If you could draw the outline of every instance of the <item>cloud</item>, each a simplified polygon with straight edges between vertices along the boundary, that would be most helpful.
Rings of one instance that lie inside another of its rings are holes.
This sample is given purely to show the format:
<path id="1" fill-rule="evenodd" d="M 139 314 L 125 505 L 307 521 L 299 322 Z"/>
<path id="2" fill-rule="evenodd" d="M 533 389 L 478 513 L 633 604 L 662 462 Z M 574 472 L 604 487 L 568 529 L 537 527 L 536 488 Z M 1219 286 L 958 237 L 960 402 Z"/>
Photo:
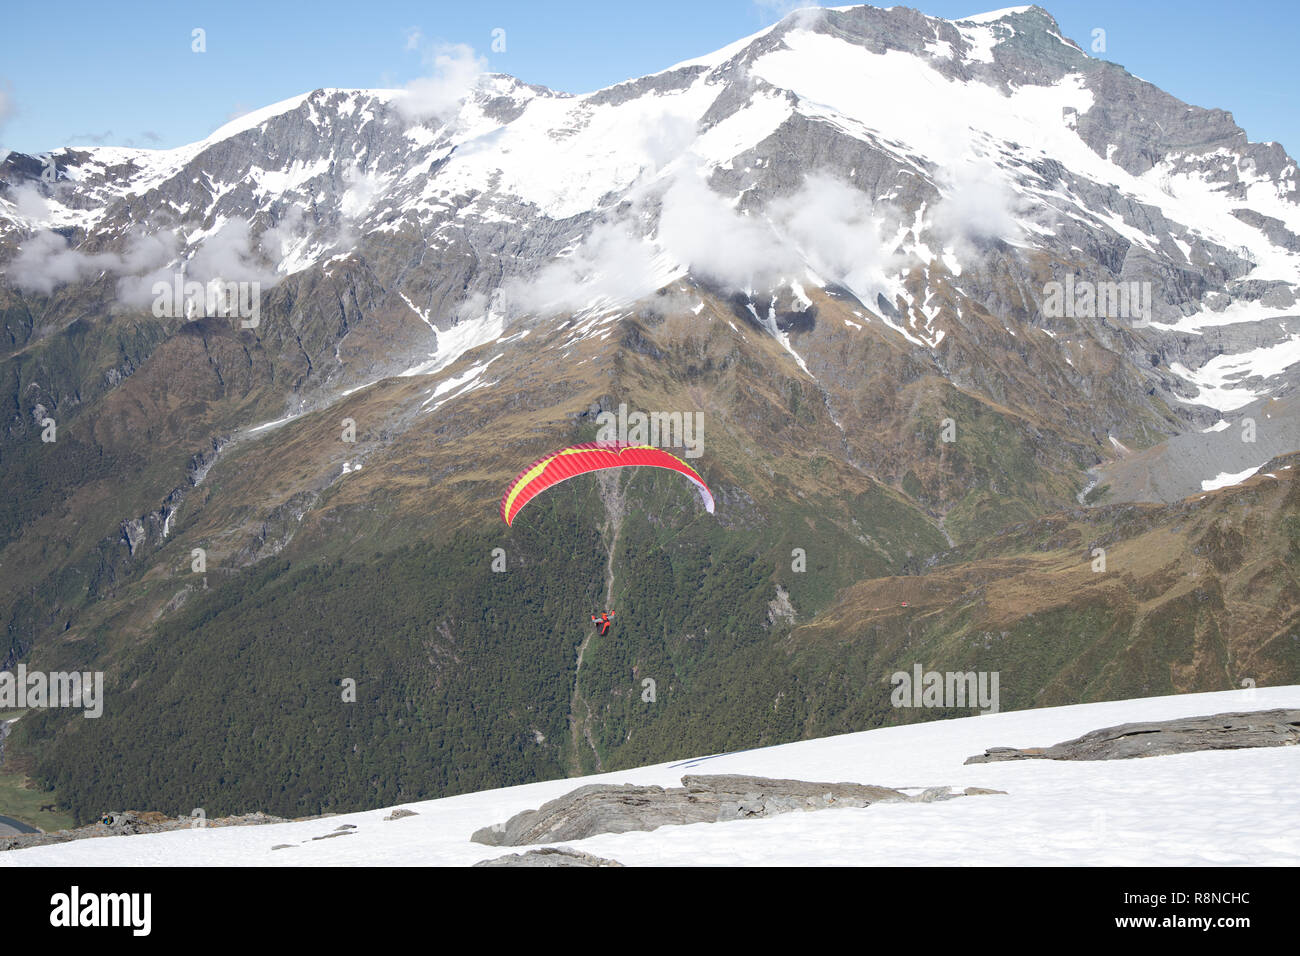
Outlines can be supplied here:
<path id="1" fill-rule="evenodd" d="M 282 277 L 276 274 L 273 266 L 266 265 L 264 252 L 269 240 L 282 250 L 296 223 L 288 221 L 288 216 L 285 222 L 263 234 L 261 243 L 254 243 L 248 223 L 240 221 L 229 223 L 204 241 L 183 265 L 185 280 L 207 284 L 214 281 L 226 283 L 255 283 L 263 290 L 274 287 Z M 157 281 L 172 283 L 178 270 L 174 254 L 161 259 L 157 267 L 145 272 L 140 268 L 130 270 L 133 274 L 118 281 L 118 299 L 127 306 L 144 307 L 156 300 L 152 288 Z M 167 248 L 165 241 L 150 237 L 160 251 Z M 137 257 L 137 265 L 148 267 L 143 257 Z"/>
<path id="2" fill-rule="evenodd" d="M 699 277 L 730 289 L 753 290 L 773 287 L 783 273 L 788 275 L 795 265 L 794 254 L 765 218 L 739 213 L 728 200 L 708 187 L 699 172 L 690 169 L 678 175 L 664 195 L 656 239 L 669 255 Z"/>
<path id="3" fill-rule="evenodd" d="M 650 295 L 663 286 L 674 271 L 684 268 L 703 279 L 729 289 L 768 289 L 797 264 L 794 255 L 763 217 L 739 214 L 725 197 L 711 191 L 696 168 L 677 171 L 659 197 L 643 192 L 629 210 L 596 225 L 573 251 L 555 259 L 531 276 L 509 279 L 500 286 L 490 303 L 492 309 L 510 316 L 526 313 L 551 314 L 629 302 Z M 462 308 L 468 314 L 481 314 L 486 302 L 475 299 Z M 657 230 L 654 207 L 657 203 Z"/>
<path id="4" fill-rule="evenodd" d="M 367 211 L 380 191 L 384 179 L 375 173 L 364 172 L 358 163 L 354 163 L 344 169 L 342 176 L 348 187 L 344 192 L 340 200 L 340 211 L 345 219 L 353 220 L 358 218 Z"/>
<path id="5" fill-rule="evenodd" d="M 167 258 L 161 267 L 121 279 L 118 284 L 118 299 L 128 306 L 143 307 L 155 301 L 152 286 L 158 281 L 173 282 L 179 269 L 183 269 L 185 281 L 196 281 L 205 285 L 214 282 L 255 284 L 262 291 L 272 288 L 284 277 L 275 271 L 278 263 L 303 241 L 303 213 L 292 207 L 276 226 L 266 229 L 255 242 L 248 222 L 239 221 L 229 222 L 213 235 L 205 239 L 183 264 L 175 264 L 175 254 Z"/>
<path id="6" fill-rule="evenodd" d="M 640 128 L 639 150 L 650 162 L 650 167 L 644 171 L 643 176 L 650 176 L 662 170 L 678 158 L 687 154 L 698 134 L 697 121 L 665 109 L 661 114 L 647 118 Z"/>
<path id="7" fill-rule="evenodd" d="M 408 83 L 396 103 L 398 109 L 407 119 L 420 120 L 446 116 L 469 94 L 487 68 L 487 59 L 477 54 L 469 45 L 438 43 L 428 48 L 423 56 L 428 74 Z M 412 37 L 407 39 L 409 50 Z"/>
<path id="8" fill-rule="evenodd" d="M 163 235 L 151 235 L 139 234 L 132 236 L 128 243 L 126 251 L 118 259 L 118 264 L 113 271 L 128 273 L 134 273 L 154 268 L 175 258 L 178 251 L 179 241 L 175 235 L 170 233 Z"/>
<path id="9" fill-rule="evenodd" d="M 697 276 L 732 290 L 755 292 L 769 290 L 800 277 L 808 267 L 824 280 L 837 282 L 873 300 L 875 292 L 887 286 L 887 279 L 904 265 L 884 236 L 885 227 L 898 217 L 892 207 L 878 207 L 866 193 L 826 172 L 811 173 L 793 194 L 771 201 L 764 212 L 747 215 L 727 199 L 710 189 L 700 175 L 679 174 L 664 197 L 657 238 L 667 254 Z"/>
<path id="10" fill-rule="evenodd" d="M 242 221 L 235 221 L 226 224 L 220 231 L 206 239 L 188 261 L 187 272 L 191 277 L 205 282 L 211 279 L 220 279 L 226 281 L 256 281 L 266 285 L 273 285 L 277 280 L 275 274 L 263 264 L 262 259 L 253 243 L 249 223 Z"/>
<path id="11" fill-rule="evenodd" d="M 5 271 L 12 285 L 21 290 L 49 295 L 56 286 L 78 280 L 91 271 L 90 257 L 67 248 L 67 240 L 56 232 L 41 230 L 23 241 L 16 255 L 7 265 Z"/>
<path id="12" fill-rule="evenodd" d="M 49 205 L 39 187 L 33 182 L 26 182 L 14 187 L 11 193 L 11 199 L 19 216 L 36 221 L 43 221 L 47 219 L 50 212 Z"/>
<path id="13" fill-rule="evenodd" d="M 113 130 L 109 129 L 101 133 L 85 133 L 71 134 L 64 139 L 67 143 L 78 145 L 86 144 L 95 145 L 106 145 L 113 137 Z"/>
<path id="14" fill-rule="evenodd" d="M 288 207 L 286 212 L 276 225 L 267 229 L 262 233 L 259 243 L 263 251 L 276 262 L 283 260 L 297 246 L 305 239 L 307 230 L 303 229 L 304 216 L 301 206 L 293 205 Z"/>
<path id="15" fill-rule="evenodd" d="M 992 241 L 1014 241 L 1024 236 L 1020 219 L 1026 208 L 1026 201 L 1012 190 L 997 167 L 986 159 L 965 160 L 946 169 L 938 180 L 945 194 L 928 216 L 932 226 L 946 242 L 952 243 L 959 251 L 969 255 L 977 253 L 977 245 Z"/>
<path id="16" fill-rule="evenodd" d="M 864 192 L 827 174 L 811 174 L 794 194 L 772 202 L 765 213 L 747 214 L 708 186 L 700 169 L 688 168 L 676 171 L 657 200 L 657 228 L 654 214 L 655 198 L 647 193 L 621 216 L 601 222 L 571 254 L 554 260 L 531 277 L 506 280 L 490 305 L 509 316 L 525 313 L 550 314 L 630 301 L 652 294 L 680 269 L 728 291 L 765 292 L 800 277 L 809 266 L 823 279 L 839 283 L 872 300 L 904 264 L 882 236 L 895 213 L 891 208 L 877 208 Z M 464 304 L 464 314 L 482 314 L 488 303 L 480 297 Z"/>
<path id="17" fill-rule="evenodd" d="M 152 269 L 168 261 L 175 253 L 175 242 L 141 234 L 130 237 L 124 252 L 86 253 L 70 248 L 63 236 L 50 230 L 40 230 L 23 241 L 16 256 L 7 264 L 6 273 L 14 286 L 25 291 L 48 295 L 58 286 L 83 280 L 101 273 L 130 274 Z"/>
<path id="18" fill-rule="evenodd" d="M 492 309 L 510 316 L 531 312 L 545 314 L 580 310 L 607 302 L 634 299 L 653 293 L 660 284 L 660 273 L 656 268 L 656 251 L 651 243 L 639 235 L 633 220 L 619 219 L 598 224 L 571 255 L 554 259 L 531 277 L 511 279 L 502 284 L 492 302 Z M 467 303 L 467 309 L 481 313 L 484 302 Z"/>
<path id="19" fill-rule="evenodd" d="M 754 0 L 754 4 L 763 22 L 769 24 L 777 22 L 792 14 L 796 14 L 795 26 L 806 29 L 814 25 L 825 13 L 820 3 L 811 3 L 806 0 Z"/>
<path id="20" fill-rule="evenodd" d="M 10 284 L 24 291 L 49 295 L 59 286 L 84 281 L 104 274 L 117 275 L 116 296 L 121 304 L 140 309 L 154 302 L 153 286 L 158 282 L 172 283 L 183 268 L 186 281 L 255 283 L 263 289 L 272 288 L 281 278 L 267 262 L 268 253 L 275 262 L 285 253 L 286 245 L 294 240 L 302 215 L 290 213 L 278 226 L 263 233 L 261 244 L 254 242 L 248 223 L 234 221 L 203 241 L 183 265 L 179 264 L 180 240 L 174 233 L 149 234 L 137 233 L 129 237 L 122 252 L 88 253 L 69 247 L 62 234 L 42 229 L 26 239 L 4 270 Z"/>
<path id="21" fill-rule="evenodd" d="M 65 141 L 69 143 L 80 145 L 84 144 L 89 145 L 101 146 L 113 144 L 128 148 L 136 148 L 138 144 L 135 137 L 116 138 L 113 130 L 109 129 L 101 133 L 79 133 L 69 135 Z M 163 140 L 157 133 L 150 131 L 145 131 L 140 134 L 140 138 L 147 143 L 156 145 Z"/>
<path id="22" fill-rule="evenodd" d="M 808 174 L 800 189 L 791 196 L 774 201 L 769 208 L 769 213 L 816 274 L 846 286 L 866 302 L 874 302 L 875 293 L 885 288 L 887 278 L 903 267 L 904 262 L 893 250 L 883 234 L 886 226 L 898 218 L 892 207 L 878 207 L 866 193 L 826 173 Z"/>

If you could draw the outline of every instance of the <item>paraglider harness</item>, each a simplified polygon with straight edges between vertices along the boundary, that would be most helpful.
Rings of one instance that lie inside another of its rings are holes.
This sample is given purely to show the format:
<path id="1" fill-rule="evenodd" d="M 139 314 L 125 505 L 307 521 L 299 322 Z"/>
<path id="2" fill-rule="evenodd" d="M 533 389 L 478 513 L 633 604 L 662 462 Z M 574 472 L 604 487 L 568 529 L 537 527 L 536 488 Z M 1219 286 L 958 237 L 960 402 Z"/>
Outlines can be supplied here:
<path id="1" fill-rule="evenodd" d="M 612 623 L 611 619 L 614 615 L 614 612 L 602 612 L 600 616 L 592 615 L 591 618 L 592 622 L 596 623 L 601 636 L 607 635 Z"/>

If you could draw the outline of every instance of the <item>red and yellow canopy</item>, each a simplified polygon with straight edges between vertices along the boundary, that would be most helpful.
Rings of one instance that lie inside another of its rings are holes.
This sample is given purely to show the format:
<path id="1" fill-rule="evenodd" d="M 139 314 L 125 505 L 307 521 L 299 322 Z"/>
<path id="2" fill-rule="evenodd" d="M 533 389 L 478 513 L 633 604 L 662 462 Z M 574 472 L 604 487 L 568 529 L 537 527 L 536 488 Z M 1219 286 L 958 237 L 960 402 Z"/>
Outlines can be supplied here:
<path id="1" fill-rule="evenodd" d="M 674 455 L 649 445 L 638 445 L 616 442 L 594 442 L 571 446 L 554 452 L 535 461 L 515 478 L 502 497 L 500 508 L 501 517 L 509 526 L 524 506 L 538 494 L 559 483 L 573 477 L 602 469 L 635 466 L 647 466 L 663 468 L 678 472 L 696 485 L 708 513 L 714 513 L 714 499 L 706 484 L 692 468 Z"/>

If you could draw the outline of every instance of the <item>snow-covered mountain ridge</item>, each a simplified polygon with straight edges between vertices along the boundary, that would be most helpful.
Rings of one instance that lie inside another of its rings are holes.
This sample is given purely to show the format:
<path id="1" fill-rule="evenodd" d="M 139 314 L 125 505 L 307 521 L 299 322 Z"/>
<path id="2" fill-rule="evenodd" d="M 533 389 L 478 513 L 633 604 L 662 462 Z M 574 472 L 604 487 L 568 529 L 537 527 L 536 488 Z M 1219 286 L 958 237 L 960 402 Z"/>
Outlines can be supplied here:
<path id="1" fill-rule="evenodd" d="M 750 295 L 760 322 L 773 323 L 771 292 L 798 287 L 843 287 L 906 346 L 929 351 L 959 386 L 973 383 L 940 347 L 976 305 L 1001 318 L 1009 334 L 1046 335 L 1066 367 L 1097 348 L 1123 355 L 1179 414 L 1248 413 L 1252 402 L 1290 390 L 1300 352 L 1295 300 L 1300 284 L 1300 215 L 1295 164 L 1277 144 L 1249 144 L 1226 112 L 1189 107 L 1066 40 L 1047 13 L 1031 6 L 953 22 L 898 8 L 849 7 L 798 15 L 709 56 L 581 97 L 559 94 L 500 75 L 483 76 L 451 114 L 413 116 L 404 91 L 316 90 L 239 118 L 198 143 L 168 151 L 91 148 L 57 151 L 59 183 L 42 185 L 34 158 L 10 156 L 0 197 L 4 236 L 23 250 L 6 268 L 11 282 L 50 292 L 51 274 L 83 280 L 105 267 L 119 278 L 119 299 L 139 306 L 150 283 L 186 264 L 194 278 L 258 277 L 265 284 L 410 240 L 441 260 L 437 268 L 382 269 L 383 280 L 440 329 L 463 319 L 626 307 L 689 273 Z M 1051 316 L 1043 287 L 1070 272 L 1084 282 L 1147 282 L 1154 288 L 1149 316 Z M 70 234 L 75 250 L 63 249 L 49 229 Z"/>

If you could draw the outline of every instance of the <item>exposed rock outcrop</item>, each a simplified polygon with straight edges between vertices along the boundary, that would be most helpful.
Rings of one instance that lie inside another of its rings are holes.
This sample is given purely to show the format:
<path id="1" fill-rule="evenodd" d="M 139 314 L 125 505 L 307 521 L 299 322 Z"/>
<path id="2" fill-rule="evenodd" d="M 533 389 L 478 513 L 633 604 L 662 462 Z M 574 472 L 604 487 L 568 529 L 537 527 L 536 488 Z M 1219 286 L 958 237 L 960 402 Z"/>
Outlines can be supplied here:
<path id="1" fill-rule="evenodd" d="M 1106 760 L 1169 755 L 1199 751 L 1282 746 L 1293 746 L 1300 743 L 1300 710 L 1278 710 L 1223 714 L 1158 722 L 1126 724 L 1094 731 L 1077 738 L 1048 747 L 1019 749 L 1004 747 L 989 748 L 984 754 L 970 757 L 964 763 L 970 764 L 1029 759 L 1084 760 Z"/>
<path id="2" fill-rule="evenodd" d="M 154 833 L 193 828 L 196 822 L 189 816 L 173 817 L 157 812 L 126 811 L 106 814 L 99 822 L 75 829 L 0 838 L 0 851 L 63 843 L 84 839 Z M 207 820 L 204 825 L 210 827 L 241 826 L 289 822 L 285 819 L 257 812 L 243 815 Z"/>
<path id="3" fill-rule="evenodd" d="M 573 850 L 567 847 L 547 847 L 520 854 L 513 854 L 475 863 L 474 867 L 622 867 L 622 864 L 614 860 L 599 857 Z"/>
<path id="4" fill-rule="evenodd" d="M 799 810 L 816 810 L 838 807 L 865 807 L 878 802 L 928 802 L 974 794 L 956 794 L 946 787 L 928 789 L 915 797 L 890 788 L 852 783 L 827 783 L 733 775 L 687 776 L 682 777 L 682 788 L 631 785 L 587 785 L 532 810 L 521 812 L 506 822 L 477 830 L 470 839 L 491 846 L 520 846 L 582 839 L 599 834 L 654 830 L 662 826 L 764 817 Z"/>

